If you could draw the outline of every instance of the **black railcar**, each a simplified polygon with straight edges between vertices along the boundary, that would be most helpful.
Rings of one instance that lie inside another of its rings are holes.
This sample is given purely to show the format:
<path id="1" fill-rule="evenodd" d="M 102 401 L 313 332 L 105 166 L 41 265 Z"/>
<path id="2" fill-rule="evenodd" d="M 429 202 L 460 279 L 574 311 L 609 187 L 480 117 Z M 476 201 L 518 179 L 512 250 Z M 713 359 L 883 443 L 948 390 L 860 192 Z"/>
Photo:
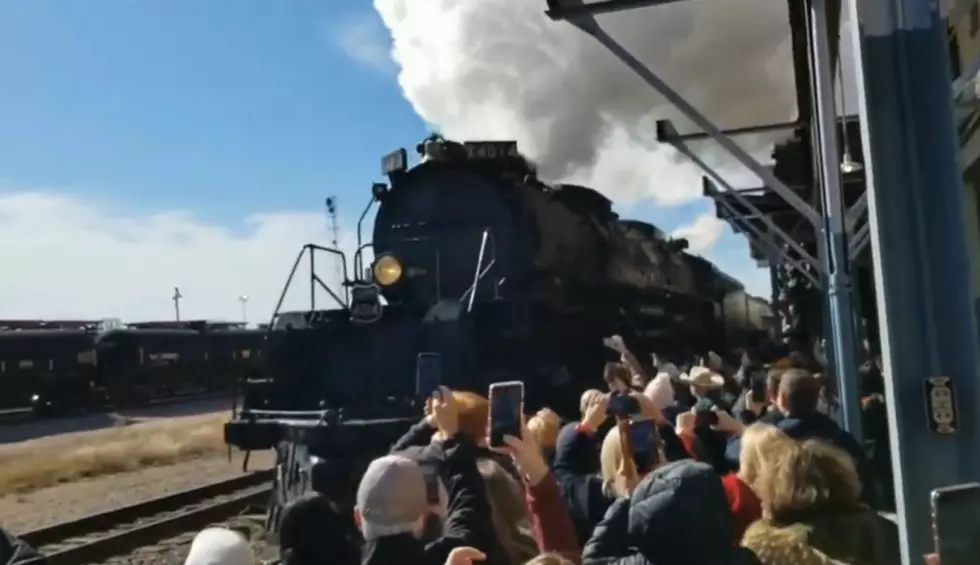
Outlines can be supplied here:
<path id="1" fill-rule="evenodd" d="M 204 322 L 149 322 L 125 325 L 113 319 L 97 322 L 11 320 L 0 323 L 0 414 L 33 412 L 40 416 L 59 415 L 79 409 L 91 410 L 112 406 L 126 406 L 202 392 L 232 390 L 242 379 L 262 375 L 263 351 L 266 332 L 239 324 Z"/>
<path id="2" fill-rule="evenodd" d="M 596 385 L 603 362 L 610 358 L 600 338 L 619 332 L 636 351 L 661 351 L 684 344 L 721 351 L 762 329 L 765 316 L 755 316 L 742 287 L 705 259 L 684 253 L 687 241 L 671 239 L 650 224 L 619 219 L 608 200 L 593 189 L 573 185 L 551 186 L 538 180 L 534 170 L 511 143 L 454 143 L 432 137 L 419 147 L 423 163 L 408 169 L 404 150 L 386 157 L 390 185 L 374 184 L 373 199 L 380 203 L 374 223 L 373 243 L 363 246 L 354 257 L 355 281 L 346 281 L 349 298 L 330 289 L 336 308 L 279 313 L 272 322 L 267 344 L 270 380 L 258 393 L 253 388 L 241 413 L 226 426 L 226 442 L 247 449 L 278 446 L 283 476 L 294 477 L 288 484 L 280 484 L 278 504 L 311 486 L 318 457 L 335 461 L 366 456 L 389 442 L 418 416 L 420 398 L 430 393 L 417 387 L 418 354 L 431 352 L 442 357 L 440 382 L 451 387 L 485 391 L 492 381 L 522 379 L 529 411 L 545 403 L 571 413 L 582 389 Z M 284 297 L 306 252 L 313 270 L 316 252 L 344 253 L 310 244 L 297 258 Z M 371 244 L 376 257 L 370 269 L 362 269 L 359 254 Z M 310 284 L 327 287 L 313 272 Z"/>
<path id="3" fill-rule="evenodd" d="M 89 402 L 90 394 L 98 379 L 94 329 L 18 329 L 14 330 L 0 330 L 0 381 L 2 385 L 0 412 L 23 412 L 32 410 L 41 415 L 56 414 Z"/>
<path id="4" fill-rule="evenodd" d="M 97 343 L 101 382 L 110 395 L 114 405 L 143 404 L 159 398 L 167 398 L 232 389 L 241 379 L 261 373 L 262 351 L 265 335 L 263 331 L 247 329 L 241 324 L 201 322 L 142 322 L 109 331 L 99 336 Z"/>

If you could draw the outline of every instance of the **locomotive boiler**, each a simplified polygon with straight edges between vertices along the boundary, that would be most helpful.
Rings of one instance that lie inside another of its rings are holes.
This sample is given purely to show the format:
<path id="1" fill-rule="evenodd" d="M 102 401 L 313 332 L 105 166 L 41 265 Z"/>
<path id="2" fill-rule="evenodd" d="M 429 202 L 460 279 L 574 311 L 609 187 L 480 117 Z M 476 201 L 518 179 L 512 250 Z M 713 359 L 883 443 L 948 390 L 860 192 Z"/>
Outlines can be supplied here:
<path id="1" fill-rule="evenodd" d="M 444 301 L 462 300 L 466 304 L 510 300 L 532 301 L 558 314 L 608 312 L 623 309 L 633 328 L 609 327 L 604 329 L 643 336 L 691 340 L 707 333 L 719 292 L 713 264 L 682 253 L 688 242 L 669 238 L 652 224 L 620 219 L 605 196 L 591 188 L 570 184 L 550 185 L 538 180 L 534 166 L 520 155 L 514 142 L 477 142 L 457 143 L 434 137 L 418 146 L 423 162 L 412 168 L 397 167 L 389 172 L 390 189 L 380 193 L 373 240 L 375 259 L 373 276 L 388 302 L 427 308 Z"/>

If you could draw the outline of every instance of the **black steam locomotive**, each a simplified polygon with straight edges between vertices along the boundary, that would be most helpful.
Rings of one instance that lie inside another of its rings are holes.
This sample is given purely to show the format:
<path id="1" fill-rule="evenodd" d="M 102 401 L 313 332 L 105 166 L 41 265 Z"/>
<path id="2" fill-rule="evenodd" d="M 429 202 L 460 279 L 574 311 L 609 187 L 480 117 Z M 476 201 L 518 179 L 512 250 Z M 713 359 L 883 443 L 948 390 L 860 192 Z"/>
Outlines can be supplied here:
<path id="1" fill-rule="evenodd" d="M 265 332 L 233 324 L 197 321 L 185 322 L 152 322 L 123 325 L 115 321 L 0 321 L 0 374 L 4 383 L 0 413 L 32 411 L 41 416 L 64 414 L 79 409 L 94 410 L 110 406 L 117 407 L 136 406 L 162 399 L 213 391 L 230 390 L 241 379 L 260 375 Z"/>
<path id="2" fill-rule="evenodd" d="M 226 426 L 226 441 L 245 450 L 281 446 L 281 461 L 300 482 L 279 488 L 295 493 L 309 487 L 311 456 L 335 459 L 361 456 L 372 446 L 391 441 L 419 414 L 418 402 L 435 380 L 451 387 L 485 391 L 490 382 L 517 379 L 524 381 L 526 406 L 575 407 L 581 390 L 594 385 L 608 354 L 600 338 L 618 332 L 635 351 L 666 351 L 683 345 L 719 351 L 759 337 L 765 326 L 765 308 L 747 297 L 742 286 L 704 259 L 684 253 L 687 241 L 669 238 L 651 224 L 618 219 L 608 199 L 586 186 L 544 184 L 513 142 L 453 142 L 432 136 L 417 147 L 422 161 L 409 169 L 404 149 L 383 159 L 389 184 L 375 184 L 362 220 L 377 201 L 373 243 L 361 245 L 353 259 L 355 277 L 342 291 L 327 288 L 336 305 L 275 315 L 268 339 L 268 383 L 251 390 L 242 412 Z M 344 257 L 341 251 L 310 244 L 300 253 L 283 293 L 284 297 L 300 263 L 308 253 L 312 285 L 326 286 L 315 274 L 316 256 L 326 252 Z M 370 269 L 362 269 L 361 253 L 372 245 L 375 258 Z"/>

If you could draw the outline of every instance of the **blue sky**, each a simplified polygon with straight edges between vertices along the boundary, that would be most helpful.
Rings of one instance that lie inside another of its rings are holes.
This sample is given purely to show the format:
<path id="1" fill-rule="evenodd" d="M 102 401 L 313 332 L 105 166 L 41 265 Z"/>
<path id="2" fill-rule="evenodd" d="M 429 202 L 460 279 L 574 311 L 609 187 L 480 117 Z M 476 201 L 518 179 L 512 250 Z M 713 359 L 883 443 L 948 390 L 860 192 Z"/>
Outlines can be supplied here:
<path id="1" fill-rule="evenodd" d="M 401 97 L 395 82 L 338 50 L 337 36 L 347 23 L 367 17 L 362 2 L 291 1 L 287 10 L 278 3 L 259 0 L 138 2 L 130 0 L 75 2 L 44 0 L 5 0 L 0 6 L 0 78 L 7 87 L 0 89 L 0 178 L 19 185 L 68 187 L 118 196 L 150 209 L 177 205 L 225 223 L 252 211 L 319 206 L 325 193 L 337 193 L 342 202 L 362 201 L 383 153 L 419 138 L 426 130 Z"/>
<path id="2" fill-rule="evenodd" d="M 0 284 L 0 305 L 24 317 L 62 315 L 160 317 L 171 307 L 162 297 L 173 285 L 184 284 L 191 306 L 207 316 L 234 317 L 239 306 L 233 298 L 242 292 L 266 309 L 299 242 L 324 237 L 323 198 L 338 195 L 345 227 L 353 224 L 378 173 L 380 156 L 399 146 L 412 147 L 428 130 L 399 89 L 386 29 L 368 4 L 349 0 L 292 0 L 285 4 L 263 0 L 169 0 L 162 2 L 127 0 L 3 0 L 0 7 L 0 237 L 5 239 L 0 261 L 24 266 L 19 279 Z M 707 202 L 697 201 L 664 210 L 644 201 L 623 211 L 671 230 L 706 210 Z M 75 276 L 74 296 L 69 299 L 62 283 L 37 283 L 67 270 Z M 742 264 L 748 259 L 742 242 L 726 234 L 717 249 L 736 251 Z"/>

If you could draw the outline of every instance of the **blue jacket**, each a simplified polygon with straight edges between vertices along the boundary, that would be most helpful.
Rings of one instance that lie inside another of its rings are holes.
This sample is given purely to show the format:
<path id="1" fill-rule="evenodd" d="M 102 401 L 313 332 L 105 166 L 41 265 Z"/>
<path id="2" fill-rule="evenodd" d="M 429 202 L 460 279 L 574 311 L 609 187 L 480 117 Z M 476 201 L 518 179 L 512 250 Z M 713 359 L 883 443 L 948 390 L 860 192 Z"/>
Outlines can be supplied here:
<path id="1" fill-rule="evenodd" d="M 734 521 L 721 479 L 707 463 L 685 460 L 669 464 L 654 471 L 641 482 L 630 497 L 617 500 L 610 508 L 583 550 L 583 565 L 749 565 L 759 563 L 750 551 L 732 545 Z"/>

